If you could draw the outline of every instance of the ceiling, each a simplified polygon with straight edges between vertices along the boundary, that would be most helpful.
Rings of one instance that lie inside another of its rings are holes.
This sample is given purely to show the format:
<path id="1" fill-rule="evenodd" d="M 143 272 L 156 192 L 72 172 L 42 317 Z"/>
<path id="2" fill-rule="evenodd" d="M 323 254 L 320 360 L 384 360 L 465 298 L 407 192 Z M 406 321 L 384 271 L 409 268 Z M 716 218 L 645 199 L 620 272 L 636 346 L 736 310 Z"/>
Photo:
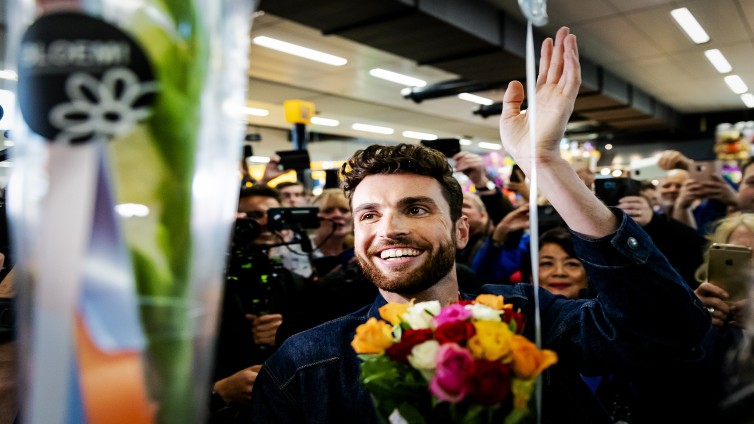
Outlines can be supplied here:
<path id="1" fill-rule="evenodd" d="M 525 49 L 526 23 L 516 0 L 381 0 L 361 3 L 350 0 L 318 0 L 315 5 L 307 0 L 262 0 L 252 26 L 252 37 L 265 35 L 346 58 L 349 63 L 339 67 L 325 65 L 251 44 L 249 103 L 272 111 L 266 118 L 249 117 L 254 125 L 289 128 L 283 117 L 282 102 L 291 98 L 313 101 L 320 116 L 340 120 L 340 126 L 331 128 L 310 125 L 309 131 L 350 136 L 364 136 L 350 128 L 350 123 L 359 122 L 396 128 L 395 135 L 375 138 L 403 139 L 402 130 L 427 132 L 443 137 L 465 137 L 480 141 L 498 142 L 496 114 L 486 118 L 473 113 L 479 106 L 450 96 L 415 102 L 400 95 L 401 85 L 371 77 L 368 70 L 378 67 L 424 79 L 431 85 L 456 80 L 480 83 L 483 90 L 474 93 L 500 102 L 504 85 L 513 78 L 525 82 Z M 583 82 L 569 129 L 571 137 L 596 137 L 628 143 L 710 137 L 717 123 L 754 119 L 754 115 L 728 87 L 702 53 L 709 48 L 721 49 L 737 74 L 754 90 L 754 2 L 746 0 L 582 0 L 578 2 L 548 1 L 549 25 L 534 29 L 538 46 L 545 36 L 552 36 L 558 27 L 566 24 L 578 38 L 582 62 Z M 669 16 L 671 9 L 688 7 L 711 37 L 710 43 L 694 45 Z"/>
<path id="2" fill-rule="evenodd" d="M 435 134 L 441 137 L 464 137 L 477 141 L 498 142 L 496 113 L 485 118 L 475 113 L 480 107 L 452 96 L 430 99 L 417 103 L 400 95 L 401 85 L 371 77 L 368 70 L 378 67 L 424 79 L 431 85 L 454 80 L 467 80 L 488 87 L 474 93 L 500 102 L 506 82 L 514 78 L 525 82 L 525 45 L 526 23 L 516 0 L 316 0 L 261 0 L 252 25 L 251 36 L 266 35 L 347 58 L 346 66 L 335 67 L 285 54 L 252 44 L 249 69 L 248 104 L 270 110 L 270 116 L 247 118 L 254 127 L 288 129 L 292 126 L 285 121 L 282 104 L 291 98 L 314 102 L 319 116 L 340 120 L 339 127 L 309 126 L 308 130 L 321 140 L 349 137 L 372 140 L 407 141 L 400 132 L 410 130 Z M 550 0 L 547 5 L 550 24 L 535 29 L 537 44 L 565 24 L 578 36 L 584 81 L 569 128 L 570 138 L 594 138 L 627 144 L 712 138 L 716 123 L 754 120 L 754 110 L 746 109 L 738 96 L 732 92 L 702 53 L 709 48 L 721 49 L 737 73 L 754 91 L 754 0 Z M 670 18 L 670 9 L 688 7 L 711 36 L 709 44 L 694 45 Z M 387 136 L 361 133 L 350 128 L 355 121 L 395 128 L 395 134 Z M 5 22 L 6 0 L 0 0 L 0 18 Z M 5 25 L 0 25 L 0 40 L 5 40 Z M 5 57 L 4 42 L 0 44 L 0 57 Z"/>

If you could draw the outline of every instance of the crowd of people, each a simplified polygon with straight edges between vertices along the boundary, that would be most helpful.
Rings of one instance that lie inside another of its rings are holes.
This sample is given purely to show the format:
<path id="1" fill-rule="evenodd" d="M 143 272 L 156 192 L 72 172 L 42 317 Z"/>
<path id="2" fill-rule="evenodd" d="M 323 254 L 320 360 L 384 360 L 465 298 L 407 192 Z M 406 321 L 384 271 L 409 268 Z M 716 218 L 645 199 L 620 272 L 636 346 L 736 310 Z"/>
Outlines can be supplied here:
<path id="1" fill-rule="evenodd" d="M 305 259 L 312 271 L 305 273 L 284 264 L 287 290 L 277 294 L 281 306 L 265 322 L 255 313 L 234 311 L 238 326 L 233 334 L 220 332 L 220 346 L 236 348 L 244 334 L 254 354 L 243 354 L 244 361 L 231 362 L 219 349 L 213 391 L 213 422 L 378 422 L 369 393 L 358 384 L 359 360 L 349 344 L 357 326 L 378 315 L 377 309 L 388 302 L 406 303 L 437 299 L 442 305 L 482 293 L 499 294 L 526 314 L 534 314 L 533 266 L 537 266 L 543 347 L 556 351 L 559 363 L 544 373 L 541 422 L 714 422 L 721 417 L 734 424 L 754 419 L 754 409 L 748 407 L 752 366 L 748 299 L 732 299 L 706 275 L 707 251 L 712 242 L 754 246 L 754 160 L 741 164 L 742 179 L 737 183 L 721 174 L 699 182 L 688 172 L 694 161 L 674 149 L 663 152 L 658 163 L 668 173 L 657 186 L 645 181 L 640 194 L 622 197 L 616 206 L 608 207 L 593 194 L 594 174 L 576 169 L 560 157 L 558 147 L 581 81 L 575 37 L 565 28 L 543 43 L 536 102 L 544 106 L 538 121 L 536 166 L 542 197 L 556 219 L 540 222 L 538 259 L 531 263 L 529 200 L 526 176 L 532 172 L 527 121 L 521 110 L 523 86 L 513 81 L 506 90 L 500 130 L 505 149 L 520 166 L 506 188 L 492 183 L 480 155 L 463 151 L 453 156 L 453 167 L 442 154 L 418 145 L 372 146 L 355 152 L 341 168 L 341 187 L 325 189 L 315 197 L 299 182 L 285 182 L 271 190 L 266 183 L 280 174 L 273 155 L 260 186 L 277 193 L 260 202 L 245 201 L 251 189 L 242 189 L 238 217 L 256 219 L 263 234 L 251 243 L 273 246 L 263 249 L 265 257 L 282 264 L 286 252 Z M 251 203 L 275 207 L 317 206 L 321 226 L 306 233 L 313 250 L 306 255 L 289 249 L 297 240 L 294 235 L 266 230 L 266 220 Z M 463 191 L 453 172 L 464 172 L 474 189 Z M 502 194 L 504 189 L 518 192 L 517 202 Z M 217 410 L 234 410 L 232 417 L 218 415 Z M 534 340 L 533 324 L 523 334 Z"/>

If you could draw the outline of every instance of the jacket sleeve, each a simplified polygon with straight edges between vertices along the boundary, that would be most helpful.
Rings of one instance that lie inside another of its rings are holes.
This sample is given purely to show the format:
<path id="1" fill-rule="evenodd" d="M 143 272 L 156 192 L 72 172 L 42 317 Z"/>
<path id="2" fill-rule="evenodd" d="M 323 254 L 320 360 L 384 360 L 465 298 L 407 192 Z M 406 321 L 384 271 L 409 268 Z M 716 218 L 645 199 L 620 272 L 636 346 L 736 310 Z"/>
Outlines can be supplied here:
<path id="1" fill-rule="evenodd" d="M 595 299 L 581 301 L 569 301 L 563 298 L 545 298 L 543 304 L 546 338 L 558 349 L 573 355 L 572 359 L 580 362 L 582 372 L 603 372 L 617 369 L 639 369 L 650 363 L 655 364 L 693 356 L 710 326 L 710 316 L 696 296 L 640 226 L 618 209 L 610 208 L 622 222 L 614 234 L 594 241 L 573 233 L 573 239 L 577 254 L 586 268 L 590 279 L 590 285 L 598 293 Z"/>

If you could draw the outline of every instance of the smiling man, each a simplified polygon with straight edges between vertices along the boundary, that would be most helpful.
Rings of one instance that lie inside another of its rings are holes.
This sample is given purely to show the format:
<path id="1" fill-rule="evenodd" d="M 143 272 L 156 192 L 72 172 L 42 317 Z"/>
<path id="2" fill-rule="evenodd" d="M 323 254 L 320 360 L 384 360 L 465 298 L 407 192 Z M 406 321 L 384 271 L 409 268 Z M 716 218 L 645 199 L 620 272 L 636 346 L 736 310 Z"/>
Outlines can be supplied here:
<path id="1" fill-rule="evenodd" d="M 709 314 L 642 229 L 619 209 L 608 209 L 581 181 L 569 164 L 560 157 L 558 149 L 580 85 L 580 71 L 575 37 L 562 27 L 555 38 L 544 41 L 537 85 L 538 125 L 536 166 L 544 193 L 573 231 L 575 247 L 599 296 L 591 300 L 570 300 L 539 289 L 543 348 L 556 350 L 560 361 L 543 375 L 542 422 L 576 422 L 609 423 L 613 421 L 581 379 L 579 372 L 591 375 L 656 366 L 691 357 L 710 324 Z M 343 187 L 350 200 L 354 216 L 355 253 L 361 267 L 380 292 L 372 305 L 289 338 L 261 368 L 252 397 L 253 423 L 378 423 L 370 395 L 359 383 L 360 361 L 350 344 L 357 327 L 378 314 L 378 308 L 389 302 L 403 303 L 436 300 L 443 305 L 473 296 L 460 292 L 454 257 L 455 249 L 465 247 L 470 233 L 467 218 L 462 213 L 463 192 L 443 154 L 418 145 L 401 144 L 393 146 L 371 146 L 354 154 L 342 167 Z M 525 90 L 516 80 L 506 89 L 500 127 L 505 148 L 528 175 L 531 170 L 527 115 L 520 112 Z M 522 334 L 534 341 L 535 290 L 530 284 L 484 286 L 479 292 L 505 296 L 504 300 L 529 318 Z"/>

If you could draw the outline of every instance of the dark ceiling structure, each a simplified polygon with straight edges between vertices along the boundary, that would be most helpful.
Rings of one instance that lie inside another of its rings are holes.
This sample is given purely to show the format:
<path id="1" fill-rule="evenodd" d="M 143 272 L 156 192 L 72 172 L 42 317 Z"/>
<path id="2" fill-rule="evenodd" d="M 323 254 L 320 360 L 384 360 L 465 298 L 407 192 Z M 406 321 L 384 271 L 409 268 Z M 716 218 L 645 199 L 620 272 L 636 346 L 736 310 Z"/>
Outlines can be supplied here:
<path id="1" fill-rule="evenodd" d="M 429 65 L 461 76 L 462 81 L 449 81 L 440 86 L 428 86 L 421 89 L 425 96 L 435 95 L 453 84 L 502 88 L 512 79 L 525 80 L 525 45 L 526 24 L 515 19 L 491 4 L 472 0 L 380 0 L 376 1 L 328 0 L 262 0 L 260 10 L 319 30 L 323 35 L 335 35 L 415 61 L 418 65 Z M 747 110 L 728 112 L 682 114 L 597 64 L 582 58 L 582 84 L 571 121 L 575 124 L 569 134 L 597 132 L 615 139 L 645 137 L 673 139 L 709 136 L 717 123 L 754 119 L 754 115 Z M 481 108 L 475 113 L 485 117 L 499 112 L 500 104 Z M 545 37 L 535 29 L 535 45 L 539 45 Z"/>

